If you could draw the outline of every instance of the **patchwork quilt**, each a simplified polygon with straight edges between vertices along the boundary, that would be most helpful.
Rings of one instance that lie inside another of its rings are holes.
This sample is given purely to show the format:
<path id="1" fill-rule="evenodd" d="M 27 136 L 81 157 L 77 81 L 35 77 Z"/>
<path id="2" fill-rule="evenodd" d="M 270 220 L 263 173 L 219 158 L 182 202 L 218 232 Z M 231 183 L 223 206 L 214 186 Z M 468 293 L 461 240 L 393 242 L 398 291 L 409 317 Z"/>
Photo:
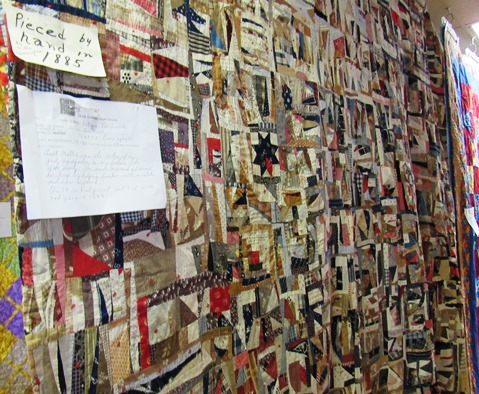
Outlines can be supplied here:
<path id="1" fill-rule="evenodd" d="M 457 255 L 453 193 L 449 179 L 446 143 L 442 50 L 421 0 L 214 0 L 147 0 L 89 1 L 23 0 L 16 5 L 78 25 L 97 25 L 107 78 L 94 78 L 57 71 L 9 57 L 10 92 L 9 113 L 14 155 L 16 228 L 25 340 L 34 390 L 43 393 L 387 393 L 470 392 L 464 321 L 463 285 Z M 166 209 L 112 213 L 100 216 L 27 220 L 15 83 L 32 89 L 106 100 L 140 103 L 155 107 L 168 202 Z"/>
<path id="2" fill-rule="evenodd" d="M 448 104 L 450 108 L 449 134 L 451 139 L 451 152 L 452 170 L 458 221 L 458 239 L 461 246 L 459 256 L 464 279 L 466 326 L 468 350 L 471 366 L 473 382 L 475 386 L 479 378 L 478 317 L 478 299 L 479 265 L 477 245 L 477 235 L 473 230 L 466 216 L 467 209 L 471 212 L 472 220 L 477 220 L 479 216 L 479 164 L 478 147 L 479 103 L 479 82 L 477 76 L 479 72 L 479 58 L 469 49 L 464 53 L 460 50 L 458 37 L 448 22 L 444 29 L 444 39 L 446 54 L 448 97 Z"/>

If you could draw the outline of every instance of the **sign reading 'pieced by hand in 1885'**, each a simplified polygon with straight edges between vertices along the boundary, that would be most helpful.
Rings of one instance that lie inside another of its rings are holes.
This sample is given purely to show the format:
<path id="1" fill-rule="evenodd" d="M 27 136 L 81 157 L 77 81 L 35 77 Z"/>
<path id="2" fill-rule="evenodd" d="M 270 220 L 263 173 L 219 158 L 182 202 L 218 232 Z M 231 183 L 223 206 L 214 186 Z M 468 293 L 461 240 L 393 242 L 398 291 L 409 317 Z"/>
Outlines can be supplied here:
<path id="1" fill-rule="evenodd" d="M 7 6 L 6 10 L 8 31 L 13 52 L 16 56 L 28 62 L 46 66 L 55 69 L 95 77 L 105 77 L 106 75 L 101 55 L 101 51 L 96 27 L 86 27 L 64 22 L 52 17 L 30 12 L 15 7 Z"/>

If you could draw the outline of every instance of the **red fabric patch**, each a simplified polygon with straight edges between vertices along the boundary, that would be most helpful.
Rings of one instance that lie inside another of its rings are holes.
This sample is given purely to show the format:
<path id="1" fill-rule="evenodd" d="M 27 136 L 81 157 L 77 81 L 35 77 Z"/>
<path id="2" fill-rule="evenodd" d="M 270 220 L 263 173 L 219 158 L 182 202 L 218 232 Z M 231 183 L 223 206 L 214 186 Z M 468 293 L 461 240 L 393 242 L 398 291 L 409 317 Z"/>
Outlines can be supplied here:
<path id="1" fill-rule="evenodd" d="M 237 279 L 241 279 L 241 270 L 237 267 L 233 267 L 233 278 Z"/>
<path id="2" fill-rule="evenodd" d="M 176 143 L 174 145 L 176 148 L 187 149 L 190 147 L 186 144 L 182 144 Z"/>
<path id="3" fill-rule="evenodd" d="M 354 362 L 354 354 L 351 354 L 351 353 L 342 356 L 341 360 L 343 364 L 353 364 Z"/>
<path id="4" fill-rule="evenodd" d="M 282 374 L 279 378 L 279 388 L 282 389 L 286 389 L 284 388 L 288 387 L 288 381 L 285 374 Z"/>
<path id="5" fill-rule="evenodd" d="M 474 149 L 475 147 L 471 144 L 474 139 L 473 131 L 466 128 L 463 129 L 465 143 L 464 145 L 466 153 L 466 163 L 469 167 L 473 165 L 473 158 L 475 155 Z"/>
<path id="6" fill-rule="evenodd" d="M 69 222 L 65 222 L 63 226 L 64 227 L 64 231 L 69 235 L 71 235 L 72 231 L 72 227 L 70 222 L 68 221 Z"/>
<path id="7" fill-rule="evenodd" d="M 367 176 L 363 176 L 362 188 L 362 192 L 365 193 L 367 192 L 369 187 L 368 184 L 368 180 Z"/>
<path id="8" fill-rule="evenodd" d="M 0 73 L 0 83 L 2 86 L 6 86 L 8 83 L 8 75 L 4 73 Z"/>
<path id="9" fill-rule="evenodd" d="M 278 375 L 278 371 L 276 357 L 274 356 L 267 366 L 266 371 L 273 379 L 277 379 Z"/>
<path id="10" fill-rule="evenodd" d="M 403 186 L 402 182 L 397 182 L 397 187 L 399 199 L 399 203 L 400 209 L 401 211 L 405 210 L 405 198 L 404 193 Z"/>
<path id="11" fill-rule="evenodd" d="M 150 57 L 148 54 L 144 53 L 132 48 L 122 45 L 120 45 L 120 49 L 121 53 L 125 53 L 137 58 L 141 60 L 149 63 L 150 61 Z"/>
<path id="12" fill-rule="evenodd" d="M 299 377 L 300 375 L 300 380 L 301 380 L 303 384 L 307 386 L 307 374 L 306 369 L 302 366 L 300 366 L 300 372 Z"/>
<path id="13" fill-rule="evenodd" d="M 249 263 L 254 265 L 260 263 L 260 252 L 258 251 L 250 251 L 248 254 L 249 259 Z"/>
<path id="14" fill-rule="evenodd" d="M 281 170 L 284 171 L 287 169 L 287 165 L 286 154 L 284 150 L 280 150 L 278 156 L 280 167 Z M 287 128 L 288 127 L 285 127 L 285 133 Z M 290 138 L 289 138 L 290 140 L 292 139 Z M 288 140 L 288 135 L 287 138 Z"/>
<path id="15" fill-rule="evenodd" d="M 132 1 L 141 7 L 151 15 L 154 16 L 158 15 L 157 14 L 157 3 L 156 1 L 148 0 L 134 0 Z"/>
<path id="16" fill-rule="evenodd" d="M 62 318 L 62 312 L 60 300 L 58 292 L 58 288 L 56 288 L 55 291 L 55 301 L 54 316 L 55 322 L 60 322 L 60 321 Z"/>
<path id="17" fill-rule="evenodd" d="M 474 192 L 475 194 L 479 194 L 479 168 L 477 167 L 473 167 L 474 173 Z"/>
<path id="18" fill-rule="evenodd" d="M 218 316 L 224 311 L 230 310 L 230 297 L 228 287 L 216 287 L 210 289 L 210 311 L 214 314 Z"/>
<path id="19" fill-rule="evenodd" d="M 221 375 L 220 378 L 218 380 L 215 390 L 215 394 L 222 394 L 222 384 L 223 378 Z"/>
<path id="20" fill-rule="evenodd" d="M 471 103 L 470 100 L 472 87 L 467 84 L 463 83 L 461 83 L 461 100 L 464 112 L 469 112 L 471 107 Z"/>
<path id="21" fill-rule="evenodd" d="M 334 45 L 335 49 L 338 53 L 339 56 L 345 56 L 345 38 L 343 37 L 341 37 L 334 40 Z"/>
<path id="22" fill-rule="evenodd" d="M 227 244 L 230 245 L 238 245 L 239 243 L 239 232 L 235 231 L 228 231 L 227 236 Z"/>
<path id="23" fill-rule="evenodd" d="M 209 164 L 214 164 L 213 150 L 214 151 L 221 151 L 221 141 L 218 139 L 213 138 L 209 138 L 207 139 L 208 151 L 208 158 Z"/>
<path id="24" fill-rule="evenodd" d="M 266 169 L 270 176 L 272 176 L 273 169 L 273 165 L 268 157 L 265 158 L 266 162 Z"/>
<path id="25" fill-rule="evenodd" d="M 247 351 L 245 351 L 235 356 L 235 370 L 237 370 L 244 366 L 248 365 L 249 361 L 249 355 Z"/>
<path id="26" fill-rule="evenodd" d="M 111 270 L 111 267 L 101 262 L 90 256 L 84 252 L 77 246 L 73 245 L 73 254 L 72 258 L 73 262 L 73 276 L 76 277 L 88 276 L 107 271 Z"/>
<path id="27" fill-rule="evenodd" d="M 154 54 L 153 57 L 154 69 L 156 78 L 179 77 L 189 77 L 189 69 L 175 61 L 168 58 L 160 55 Z"/>
<path id="28" fill-rule="evenodd" d="M 300 392 L 301 390 L 301 366 L 299 362 L 295 361 L 289 365 L 289 376 L 291 377 L 290 382 L 292 388 L 293 388 L 294 392 Z"/>
<path id="29" fill-rule="evenodd" d="M 6 15 L 5 13 L 4 17 L 4 21 L 7 31 L 7 55 L 8 61 L 13 62 L 17 62 L 20 60 L 19 59 L 13 52 L 10 37 L 8 29 L 8 25 Z"/>
<path id="30" fill-rule="evenodd" d="M 288 300 L 284 300 L 284 317 L 289 320 L 292 321 L 296 320 L 294 315 L 293 310 L 292 310 Z"/>
<path id="31" fill-rule="evenodd" d="M 459 277 L 460 277 L 460 272 L 458 268 L 456 267 L 450 266 L 450 275 L 454 277 L 454 276 Z"/>
<path id="32" fill-rule="evenodd" d="M 391 10 L 392 20 L 395 25 L 400 27 L 400 18 L 398 14 L 393 10 Z"/>
<path id="33" fill-rule="evenodd" d="M 475 118 L 479 117 L 479 97 L 477 93 L 472 92 L 472 99 L 471 97 L 472 103 L 472 110 Z M 477 119 L 474 119 L 476 123 L 477 123 Z"/>
<path id="34" fill-rule="evenodd" d="M 140 335 L 140 360 L 141 368 L 144 369 L 148 368 L 151 364 L 151 359 L 149 337 L 149 331 L 147 317 L 147 297 L 144 297 L 138 300 L 137 305 L 138 320 Z"/>
<path id="35" fill-rule="evenodd" d="M 23 284 L 26 286 L 33 286 L 33 276 L 32 255 L 32 249 L 28 248 L 24 250 L 22 256 L 22 276 Z"/>
<path id="36" fill-rule="evenodd" d="M 0 45 L 1 47 L 5 47 L 5 43 L 3 37 L 3 31 L 0 27 Z M 6 14 L 4 17 L 4 24 L 6 25 L 7 21 L 6 23 Z"/>

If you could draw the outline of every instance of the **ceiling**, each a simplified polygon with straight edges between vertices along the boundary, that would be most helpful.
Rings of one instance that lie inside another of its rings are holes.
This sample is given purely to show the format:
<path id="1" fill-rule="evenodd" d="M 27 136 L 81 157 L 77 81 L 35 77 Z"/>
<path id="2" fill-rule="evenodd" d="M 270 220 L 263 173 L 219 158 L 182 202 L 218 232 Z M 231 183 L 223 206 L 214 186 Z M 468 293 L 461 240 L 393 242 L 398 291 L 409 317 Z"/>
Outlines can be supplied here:
<path id="1" fill-rule="evenodd" d="M 474 34 L 472 30 L 469 26 L 475 22 L 479 22 L 479 0 L 426 0 L 427 7 L 438 32 L 441 25 L 441 17 L 446 16 L 453 26 L 460 39 L 460 45 L 463 50 L 471 45 L 472 38 Z M 478 38 L 477 46 L 479 47 L 479 40 Z"/>

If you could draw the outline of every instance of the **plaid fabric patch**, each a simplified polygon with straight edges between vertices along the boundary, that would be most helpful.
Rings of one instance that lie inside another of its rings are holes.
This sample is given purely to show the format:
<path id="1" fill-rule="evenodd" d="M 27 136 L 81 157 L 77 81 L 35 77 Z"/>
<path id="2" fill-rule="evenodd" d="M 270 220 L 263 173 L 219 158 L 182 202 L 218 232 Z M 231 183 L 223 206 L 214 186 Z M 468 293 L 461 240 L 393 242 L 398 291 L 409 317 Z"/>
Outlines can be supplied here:
<path id="1" fill-rule="evenodd" d="M 173 60 L 163 56 L 157 54 L 153 54 L 154 70 L 156 78 L 181 77 L 189 77 L 189 69 L 186 67 Z"/>
<path id="2" fill-rule="evenodd" d="M 234 330 L 233 354 L 236 355 L 242 353 L 243 349 L 244 349 L 243 344 L 238 332 Z"/>
<path id="3" fill-rule="evenodd" d="M 128 223 L 135 222 L 139 221 L 143 219 L 143 211 L 136 211 L 132 212 L 120 213 L 122 223 Z"/>
<path id="4" fill-rule="evenodd" d="M 127 235 L 134 234 L 140 231 L 148 230 L 153 231 L 162 231 L 167 229 L 168 225 L 165 216 L 164 210 L 155 210 L 147 212 L 141 211 L 121 213 L 120 215 L 122 223 L 127 224 L 129 223 L 134 224 L 134 227 L 127 229 L 123 229 L 123 235 Z"/>
<path id="5" fill-rule="evenodd" d="M 54 86 L 51 82 L 50 78 L 45 67 L 29 63 L 25 63 L 25 84 L 29 89 L 37 91 L 54 91 Z"/>
<path id="6" fill-rule="evenodd" d="M 29 75 L 26 75 L 25 79 L 26 87 L 32 90 L 37 91 L 51 92 L 54 91 L 54 86 L 51 84 L 47 82 L 40 79 L 35 78 Z"/>
<path id="7" fill-rule="evenodd" d="M 419 350 L 423 351 L 427 350 L 427 334 L 426 332 L 422 332 L 416 331 L 418 332 L 411 332 L 406 334 L 406 338 L 407 348 L 408 351 L 414 351 Z"/>
<path id="8" fill-rule="evenodd" d="M 288 67 L 289 65 L 285 55 L 284 52 L 276 50 L 274 52 L 275 58 L 277 65 L 282 65 L 280 66 Z"/>

